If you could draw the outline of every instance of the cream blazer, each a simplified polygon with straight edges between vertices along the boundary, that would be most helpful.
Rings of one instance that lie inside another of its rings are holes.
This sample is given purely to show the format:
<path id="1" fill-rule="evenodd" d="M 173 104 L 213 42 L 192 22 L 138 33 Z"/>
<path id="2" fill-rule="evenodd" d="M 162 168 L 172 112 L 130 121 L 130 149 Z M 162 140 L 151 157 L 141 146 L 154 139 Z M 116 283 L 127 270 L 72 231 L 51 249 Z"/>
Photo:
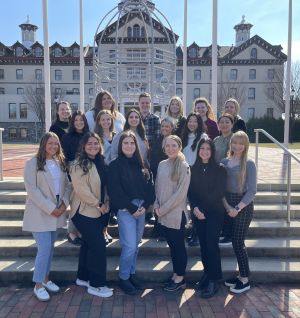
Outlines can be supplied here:
<path id="1" fill-rule="evenodd" d="M 45 164 L 44 171 L 37 171 L 37 158 L 35 157 L 27 161 L 24 170 L 24 180 L 27 196 L 23 221 L 23 230 L 26 231 L 34 232 L 57 231 L 55 230 L 66 225 L 66 212 L 58 218 L 51 215 L 51 214 L 56 207 L 56 201 L 57 201 L 51 174 Z M 61 171 L 60 174 L 60 200 L 59 204 L 63 201 L 67 208 L 69 206 L 69 202 L 71 187 L 65 172 Z"/>

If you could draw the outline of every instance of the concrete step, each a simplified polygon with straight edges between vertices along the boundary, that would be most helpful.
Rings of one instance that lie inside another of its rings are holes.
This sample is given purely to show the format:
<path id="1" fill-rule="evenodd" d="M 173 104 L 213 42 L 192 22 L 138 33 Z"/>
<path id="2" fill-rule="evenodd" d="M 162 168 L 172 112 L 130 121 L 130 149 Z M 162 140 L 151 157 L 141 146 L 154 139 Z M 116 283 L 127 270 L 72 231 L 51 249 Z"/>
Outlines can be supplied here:
<path id="1" fill-rule="evenodd" d="M 296 258 L 285 259 L 275 258 L 250 258 L 251 278 L 251 282 L 262 283 L 300 283 L 300 261 Z M 0 259 L 0 285 L 7 285 L 15 283 L 24 285 L 27 284 L 32 284 L 32 277 L 34 265 L 34 259 L 25 257 L 23 258 L 6 258 Z M 163 281 L 171 275 L 172 271 L 172 264 L 169 256 L 152 256 L 150 257 L 139 257 L 137 264 L 137 274 L 149 285 L 153 285 Z M 51 268 L 50 276 L 52 280 L 60 284 L 74 282 L 76 278 L 77 266 L 78 261 L 77 257 L 54 257 Z M 203 267 L 199 257 L 189 257 L 186 276 L 187 282 L 194 282 L 198 280 L 201 274 Z M 115 256 L 107 257 L 107 279 L 110 281 L 118 281 L 118 275 L 119 257 Z M 222 258 L 222 266 L 225 279 L 235 274 L 237 267 L 236 259 L 233 257 Z"/>
<path id="2" fill-rule="evenodd" d="M 277 220 L 261 219 L 259 220 L 253 220 L 250 226 L 247 237 L 287 237 L 300 236 L 300 221 L 293 221 L 289 224 L 284 220 Z M 4 237 L 7 236 L 11 237 L 24 236 L 28 236 L 32 233 L 22 231 L 22 221 L 16 220 L 0 220 L 0 237 Z M 145 225 L 144 237 L 149 238 L 154 227 L 150 225 Z M 118 237 L 118 226 L 109 226 L 109 233 L 114 237 Z M 65 229 L 60 229 L 59 232 L 60 237 L 66 233 Z"/>
<path id="3" fill-rule="evenodd" d="M 247 250 L 250 257 L 282 257 L 280 258 L 300 257 L 300 242 L 299 237 L 285 237 L 283 238 L 270 238 L 248 239 L 246 241 Z M 10 237 L 2 237 L 0 243 L 0 258 L 9 257 L 34 257 L 36 254 L 36 246 L 35 241 L 31 238 L 17 237 L 12 240 Z M 166 242 L 158 242 L 154 239 L 143 239 L 140 245 L 139 255 L 144 256 L 169 256 L 169 248 Z M 77 256 L 80 248 L 71 244 L 66 239 L 59 239 L 54 246 L 56 246 L 54 255 L 62 257 L 71 256 Z M 120 256 L 120 247 L 118 239 L 114 239 L 107 247 L 107 256 Z M 228 256 L 235 256 L 231 245 L 225 247 L 221 247 L 221 254 L 223 257 Z M 188 256 L 201 256 L 200 249 L 199 247 L 187 247 Z"/>

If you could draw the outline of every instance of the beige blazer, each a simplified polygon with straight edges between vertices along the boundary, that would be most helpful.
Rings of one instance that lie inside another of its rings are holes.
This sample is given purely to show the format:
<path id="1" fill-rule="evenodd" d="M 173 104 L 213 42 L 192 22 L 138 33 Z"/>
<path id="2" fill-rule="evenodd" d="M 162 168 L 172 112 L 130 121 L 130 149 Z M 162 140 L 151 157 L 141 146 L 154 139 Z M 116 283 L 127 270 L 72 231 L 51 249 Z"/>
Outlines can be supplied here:
<path id="1" fill-rule="evenodd" d="M 63 227 L 66 223 L 66 212 L 58 218 L 51 215 L 51 214 L 56 207 L 56 201 L 57 201 L 51 174 L 45 165 L 45 171 L 37 171 L 37 161 L 36 157 L 34 157 L 27 161 L 24 170 L 24 180 L 27 196 L 23 221 L 23 230 L 33 232 L 56 231 L 56 229 Z M 71 187 L 65 172 L 61 171 L 60 182 L 60 200 L 59 204 L 63 201 L 67 208 L 68 207 Z"/>
<path id="2" fill-rule="evenodd" d="M 89 217 L 96 218 L 102 215 L 97 208 L 101 200 L 101 181 L 96 168 L 95 164 L 92 164 L 92 168 L 84 175 L 82 168 L 78 165 L 76 160 L 72 165 L 70 169 L 70 173 L 72 181 L 73 187 L 73 191 L 71 195 L 71 211 L 70 215 L 72 218 L 75 214 L 80 205 L 79 212 L 80 214 Z"/>

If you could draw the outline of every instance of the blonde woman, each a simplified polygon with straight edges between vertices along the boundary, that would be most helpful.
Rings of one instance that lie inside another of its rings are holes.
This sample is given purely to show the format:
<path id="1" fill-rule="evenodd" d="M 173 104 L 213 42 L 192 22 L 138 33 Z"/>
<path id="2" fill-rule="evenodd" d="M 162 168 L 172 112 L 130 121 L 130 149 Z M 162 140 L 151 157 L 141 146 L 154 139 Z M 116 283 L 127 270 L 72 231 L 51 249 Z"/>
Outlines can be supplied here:
<path id="1" fill-rule="evenodd" d="M 212 141 L 215 137 L 219 136 L 219 131 L 217 123 L 216 124 L 215 118 L 212 107 L 208 101 L 205 97 L 200 97 L 194 100 L 194 112 L 199 113 L 201 117 L 203 122 L 204 130 L 207 134 Z"/>
<path id="2" fill-rule="evenodd" d="M 166 111 L 166 118 L 170 120 L 173 124 L 174 128 L 173 129 L 173 133 L 178 136 L 180 137 L 182 133 L 186 120 L 186 119 L 183 115 L 183 103 L 180 97 L 176 96 L 173 96 L 170 101 Z"/>
<path id="3" fill-rule="evenodd" d="M 246 133 L 241 130 L 233 134 L 230 143 L 230 150 L 228 158 L 222 160 L 221 162 L 224 166 L 227 172 L 227 179 L 226 194 L 223 203 L 228 215 L 224 220 L 229 224 L 225 227 L 227 232 L 232 238 L 232 244 L 237 260 L 239 268 L 239 277 L 225 281 L 225 285 L 229 287 L 231 292 L 237 293 L 241 293 L 250 289 L 249 278 L 249 265 L 247 253 L 244 241 L 253 216 L 253 200 L 255 196 L 257 187 L 256 171 L 256 167 L 254 162 L 248 158 L 249 139 Z"/>
<path id="4" fill-rule="evenodd" d="M 182 152 L 182 146 L 181 139 L 175 135 L 170 135 L 164 140 L 163 147 L 168 159 L 160 162 L 158 169 L 155 186 L 156 198 L 154 205 L 154 211 L 158 217 L 158 221 L 161 225 L 164 236 L 170 248 L 173 267 L 173 276 L 168 280 L 164 286 L 164 290 L 172 292 L 177 290 L 182 289 L 186 286 L 184 277 L 187 263 L 187 256 L 184 238 L 184 233 L 186 221 L 185 215 L 187 195 L 190 181 L 190 169 Z"/>
<path id="5" fill-rule="evenodd" d="M 66 223 L 65 211 L 69 204 L 69 199 L 71 188 L 68 179 L 64 162 L 64 157 L 58 137 L 54 132 L 47 132 L 41 139 L 39 148 L 37 154 L 31 159 L 26 162 L 24 173 L 24 181 L 27 194 L 23 223 L 23 231 L 28 231 L 32 233 L 37 245 L 37 252 L 33 276 L 33 282 L 35 282 L 34 293 L 38 300 L 47 302 L 50 298 L 48 291 L 53 292 L 59 292 L 59 287 L 49 279 L 50 268 L 54 249 L 54 245 L 57 235 L 57 229 L 62 228 Z"/>
<path id="6" fill-rule="evenodd" d="M 224 111 L 227 113 L 231 114 L 234 118 L 234 124 L 232 130 L 233 134 L 234 133 L 241 130 L 242 131 L 247 132 L 246 124 L 245 123 L 241 116 L 239 115 L 240 107 L 240 106 L 237 100 L 233 98 L 229 98 L 231 99 L 226 100 L 224 107 Z"/>

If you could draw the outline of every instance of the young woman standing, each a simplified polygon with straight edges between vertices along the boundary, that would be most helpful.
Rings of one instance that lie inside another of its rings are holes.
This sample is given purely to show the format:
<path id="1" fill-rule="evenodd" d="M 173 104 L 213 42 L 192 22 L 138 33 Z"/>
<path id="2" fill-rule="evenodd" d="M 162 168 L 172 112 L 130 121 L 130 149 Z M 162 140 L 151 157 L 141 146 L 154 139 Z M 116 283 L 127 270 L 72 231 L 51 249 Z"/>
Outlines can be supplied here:
<path id="1" fill-rule="evenodd" d="M 187 264 L 187 256 L 184 238 L 186 219 L 185 215 L 186 207 L 187 193 L 190 181 L 190 169 L 187 163 L 182 152 L 182 144 L 180 138 L 175 135 L 170 135 L 165 140 L 163 146 L 168 159 L 160 162 L 158 169 L 155 186 L 156 198 L 154 205 L 154 210 L 162 227 L 163 234 L 166 239 L 170 249 L 173 267 L 173 275 L 164 286 L 164 290 L 172 292 L 186 287 L 184 276 Z"/>
<path id="2" fill-rule="evenodd" d="M 181 137 L 182 133 L 186 120 L 186 119 L 183 115 L 183 103 L 180 97 L 174 95 L 171 99 L 166 111 L 166 118 L 170 120 L 173 124 L 174 128 L 172 133 L 178 136 Z"/>
<path id="3" fill-rule="evenodd" d="M 253 216 L 253 200 L 255 196 L 257 187 L 256 172 L 256 167 L 254 162 L 248 158 L 249 140 L 247 134 L 242 131 L 239 131 L 233 134 L 230 143 L 230 152 L 228 158 L 222 160 L 221 162 L 224 166 L 227 172 L 227 178 L 226 195 L 223 203 L 229 217 L 225 218 L 225 225 L 227 220 L 231 221 L 227 227 L 227 231 L 231 234 L 232 240 L 232 244 L 237 260 L 239 268 L 239 277 L 230 279 L 225 282 L 225 285 L 230 287 L 230 291 L 236 293 L 241 293 L 250 289 L 249 279 L 249 265 L 247 252 L 244 241 Z"/>
<path id="4" fill-rule="evenodd" d="M 233 98 L 230 98 L 225 102 L 224 109 L 225 112 L 231 114 L 234 118 L 234 124 L 232 130 L 233 134 L 234 133 L 240 130 L 245 132 L 246 134 L 247 130 L 245 122 L 239 114 L 240 108 L 240 106 L 237 100 Z"/>
<path id="5" fill-rule="evenodd" d="M 36 156 L 26 162 L 24 173 L 24 181 L 27 194 L 23 223 L 23 231 L 31 231 L 37 245 L 37 252 L 33 277 L 35 283 L 34 292 L 35 296 L 41 301 L 48 301 L 50 297 L 47 291 L 54 292 L 58 292 L 60 288 L 49 279 L 49 275 L 55 242 L 57 235 L 57 229 L 61 228 L 65 226 L 66 220 L 65 211 L 69 204 L 69 200 L 71 188 L 68 179 L 64 163 L 64 159 L 59 140 L 56 134 L 48 131 L 41 139 L 38 151 Z"/>
<path id="6" fill-rule="evenodd" d="M 49 131 L 54 133 L 58 136 L 60 143 L 62 140 L 63 135 L 67 133 L 69 129 L 69 127 L 71 116 L 71 108 L 69 102 L 65 101 L 61 101 L 57 103 L 56 108 L 56 119 L 54 123 L 50 127 Z"/>

